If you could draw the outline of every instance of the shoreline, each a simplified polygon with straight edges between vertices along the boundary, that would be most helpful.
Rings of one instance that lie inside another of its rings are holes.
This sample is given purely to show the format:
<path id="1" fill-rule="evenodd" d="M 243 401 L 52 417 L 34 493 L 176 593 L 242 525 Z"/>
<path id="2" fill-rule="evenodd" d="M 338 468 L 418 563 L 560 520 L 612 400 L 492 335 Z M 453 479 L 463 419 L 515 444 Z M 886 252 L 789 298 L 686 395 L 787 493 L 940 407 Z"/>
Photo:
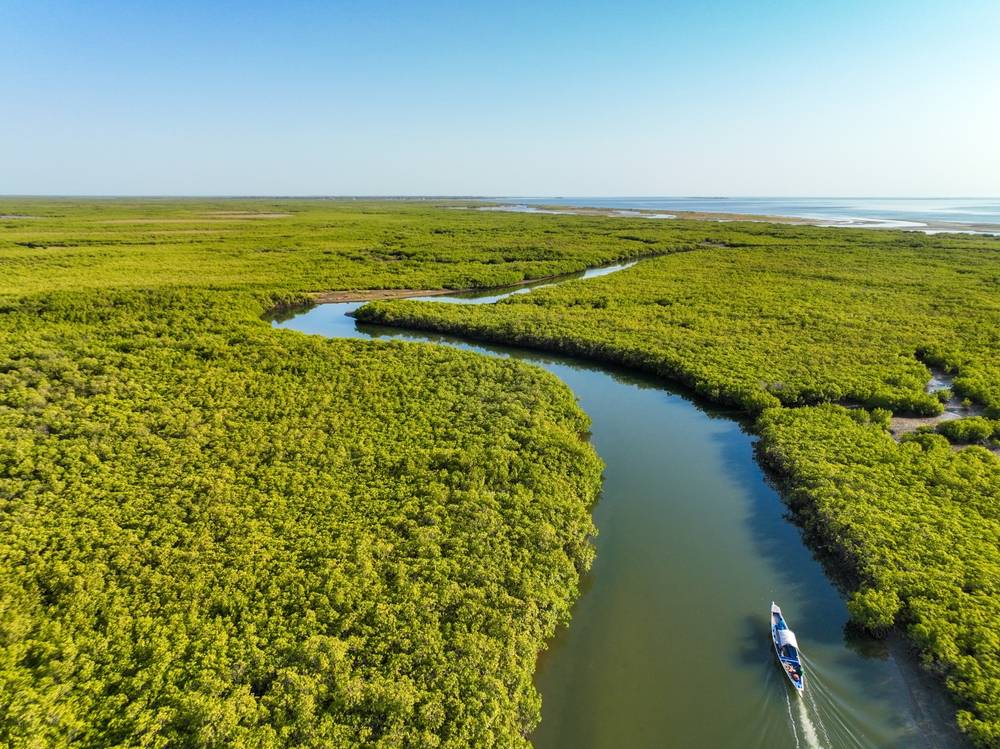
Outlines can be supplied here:
<path id="1" fill-rule="evenodd" d="M 644 218 L 648 220 L 687 220 L 723 223 L 736 222 L 767 223 L 798 226 L 812 226 L 822 228 L 845 228 L 914 231 L 932 236 L 939 234 L 962 234 L 992 237 L 1000 236 L 1000 224 L 989 224 L 978 222 L 949 222 L 937 220 L 910 220 L 882 218 L 831 218 L 786 216 L 769 214 L 752 214 L 680 210 L 622 209 L 542 204 L 498 203 L 488 203 L 484 205 L 449 206 L 454 209 L 464 209 L 481 211 L 557 215 L 598 216 L 613 218 Z"/>

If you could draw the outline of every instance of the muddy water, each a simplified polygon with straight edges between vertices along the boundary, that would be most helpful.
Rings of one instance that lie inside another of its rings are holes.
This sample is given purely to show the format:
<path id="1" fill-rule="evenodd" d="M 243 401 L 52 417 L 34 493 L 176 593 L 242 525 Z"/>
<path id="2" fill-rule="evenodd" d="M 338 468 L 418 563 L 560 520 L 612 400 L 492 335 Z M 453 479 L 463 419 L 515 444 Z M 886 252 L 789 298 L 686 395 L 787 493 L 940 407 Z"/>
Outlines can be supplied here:
<path id="1" fill-rule="evenodd" d="M 359 303 L 321 305 L 275 326 L 334 337 L 432 342 L 496 356 L 512 356 L 552 371 L 570 386 L 592 421 L 592 442 L 607 465 L 603 493 L 595 509 L 597 559 L 584 584 L 570 627 L 560 632 L 540 659 L 535 681 L 543 699 L 542 724 L 531 738 L 538 749 L 616 749 L 728 747 L 929 747 L 957 745 L 945 703 L 936 690 L 928 688 L 907 658 L 893 658 L 884 644 L 849 637 L 845 603 L 801 541 L 799 530 L 785 518 L 785 507 L 753 458 L 754 437 L 745 431 L 736 414 L 705 406 L 647 377 L 608 367 L 512 348 L 470 344 L 455 338 L 359 324 L 347 316 Z M 776 599 L 796 632 L 805 658 L 807 686 L 803 698 L 792 692 L 775 664 L 768 632 L 768 606 Z M 436 298 L 432 301 L 494 301 L 496 292 L 473 300 Z"/>

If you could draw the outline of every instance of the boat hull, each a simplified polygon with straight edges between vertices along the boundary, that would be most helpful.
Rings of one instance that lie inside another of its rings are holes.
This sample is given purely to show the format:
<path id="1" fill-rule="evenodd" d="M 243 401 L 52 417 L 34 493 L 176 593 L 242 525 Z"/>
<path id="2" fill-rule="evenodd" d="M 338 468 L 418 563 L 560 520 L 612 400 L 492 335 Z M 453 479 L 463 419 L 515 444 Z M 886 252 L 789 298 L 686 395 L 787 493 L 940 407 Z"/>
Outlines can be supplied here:
<path id="1" fill-rule="evenodd" d="M 779 607 L 772 601 L 771 610 L 771 631 L 773 648 L 780 667 L 791 685 L 800 693 L 804 691 L 805 683 L 805 678 L 794 634 L 788 627 Z"/>
<path id="2" fill-rule="evenodd" d="M 800 693 L 804 691 L 805 681 L 804 674 L 799 677 L 798 681 L 795 680 L 791 674 L 785 667 L 785 662 L 778 653 L 777 648 L 775 648 L 775 652 L 779 665 L 784 673 L 789 683 L 794 687 L 796 691 Z"/>

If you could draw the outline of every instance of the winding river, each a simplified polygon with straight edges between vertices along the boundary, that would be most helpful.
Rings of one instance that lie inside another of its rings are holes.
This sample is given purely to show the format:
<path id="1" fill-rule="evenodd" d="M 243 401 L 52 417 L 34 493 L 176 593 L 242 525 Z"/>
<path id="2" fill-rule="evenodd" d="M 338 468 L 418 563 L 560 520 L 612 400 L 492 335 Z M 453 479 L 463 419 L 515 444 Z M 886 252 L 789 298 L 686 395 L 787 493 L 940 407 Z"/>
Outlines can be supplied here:
<path id="1" fill-rule="evenodd" d="M 898 643 L 874 642 L 846 634 L 847 613 L 843 599 L 803 543 L 798 528 L 787 520 L 785 507 L 754 459 L 754 441 L 737 413 L 708 406 L 652 378 L 624 370 L 521 349 L 471 343 L 451 337 L 362 324 L 347 315 L 362 303 L 320 305 L 273 325 L 331 337 L 432 342 L 488 355 L 514 357 L 552 371 L 571 388 L 592 421 L 592 442 L 606 464 L 604 490 L 595 510 L 597 559 L 583 584 L 570 626 L 560 632 L 540 659 L 535 681 L 543 699 L 542 724 L 531 738 L 537 749 L 754 748 L 959 747 L 946 701 Z M 793 694 L 775 663 L 768 628 L 768 607 L 773 598 L 782 606 L 805 654 L 807 686 L 804 697 Z M 510 291 L 428 298 L 437 302 L 489 303 L 509 293 L 527 293 L 530 286 Z M 576 275 L 584 279 L 628 266 L 614 266 Z"/>

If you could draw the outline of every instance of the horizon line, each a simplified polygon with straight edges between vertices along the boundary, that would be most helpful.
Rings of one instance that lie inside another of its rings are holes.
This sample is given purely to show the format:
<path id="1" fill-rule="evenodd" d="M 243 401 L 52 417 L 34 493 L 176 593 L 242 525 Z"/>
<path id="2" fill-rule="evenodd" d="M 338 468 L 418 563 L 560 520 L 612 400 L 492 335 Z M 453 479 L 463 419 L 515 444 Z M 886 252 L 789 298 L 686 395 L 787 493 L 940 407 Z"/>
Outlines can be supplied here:
<path id="1" fill-rule="evenodd" d="M 204 193 L 0 193 L 0 199 L 17 198 L 72 198 L 117 199 L 126 198 L 159 199 L 198 198 L 209 199 L 280 199 L 333 200 L 356 199 L 413 200 L 533 200 L 544 199 L 565 200 L 582 199 L 671 200 L 745 200 L 749 199 L 842 200 L 1000 200 L 1000 195 L 768 195 L 754 194 L 702 195 L 690 194 L 661 195 L 593 194 L 589 195 L 499 194 L 495 195 L 473 194 L 394 193 L 376 194 L 332 193 L 328 194 Z"/>

